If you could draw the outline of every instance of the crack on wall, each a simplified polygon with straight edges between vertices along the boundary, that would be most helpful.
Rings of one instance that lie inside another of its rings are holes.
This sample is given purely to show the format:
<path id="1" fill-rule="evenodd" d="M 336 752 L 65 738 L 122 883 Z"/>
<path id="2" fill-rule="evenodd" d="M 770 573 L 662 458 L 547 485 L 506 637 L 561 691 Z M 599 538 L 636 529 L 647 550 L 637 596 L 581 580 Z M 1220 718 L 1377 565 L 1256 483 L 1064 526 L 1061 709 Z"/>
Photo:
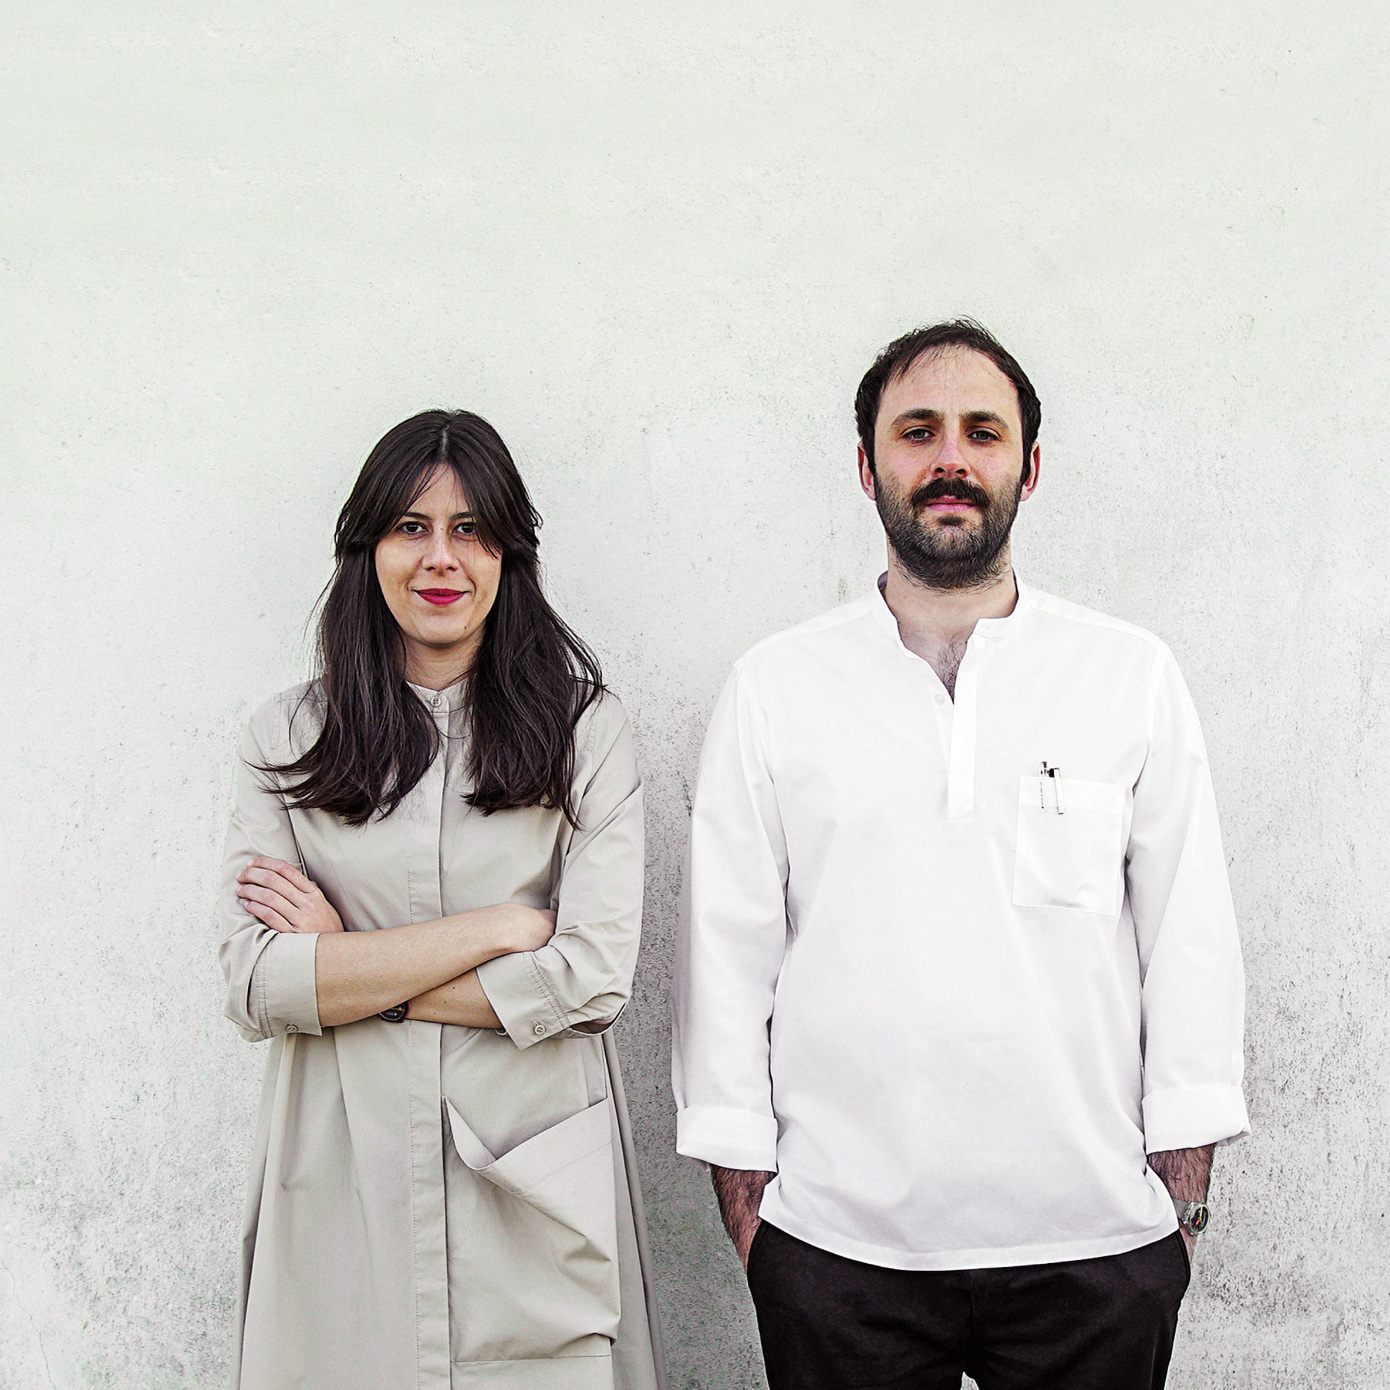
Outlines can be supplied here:
<path id="1" fill-rule="evenodd" d="M 17 1280 L 4 1259 L 0 1256 L 0 1267 L 8 1277 L 13 1288 L 16 1305 L 28 1320 L 35 1334 L 44 1368 L 45 1377 L 51 1390 L 56 1390 L 52 1377 L 41 1330 L 33 1316 L 25 1306 L 19 1295 Z"/>

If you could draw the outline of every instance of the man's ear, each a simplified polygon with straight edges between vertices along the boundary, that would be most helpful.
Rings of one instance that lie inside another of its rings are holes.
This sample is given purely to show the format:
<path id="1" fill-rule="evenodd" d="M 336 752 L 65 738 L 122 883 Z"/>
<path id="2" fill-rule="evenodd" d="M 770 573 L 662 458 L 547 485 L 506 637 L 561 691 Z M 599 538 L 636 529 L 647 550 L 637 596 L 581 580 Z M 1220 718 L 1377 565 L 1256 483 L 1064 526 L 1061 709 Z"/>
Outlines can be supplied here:
<path id="1" fill-rule="evenodd" d="M 872 466 L 862 442 L 859 442 L 857 450 L 858 476 L 861 488 L 869 499 L 876 501 L 876 493 L 875 489 L 876 479 Z"/>
<path id="2" fill-rule="evenodd" d="M 1032 495 L 1038 484 L 1040 472 L 1040 447 L 1036 442 L 1032 448 L 1028 473 L 1024 480 L 1021 490 L 1020 496 L 1025 499 Z"/>

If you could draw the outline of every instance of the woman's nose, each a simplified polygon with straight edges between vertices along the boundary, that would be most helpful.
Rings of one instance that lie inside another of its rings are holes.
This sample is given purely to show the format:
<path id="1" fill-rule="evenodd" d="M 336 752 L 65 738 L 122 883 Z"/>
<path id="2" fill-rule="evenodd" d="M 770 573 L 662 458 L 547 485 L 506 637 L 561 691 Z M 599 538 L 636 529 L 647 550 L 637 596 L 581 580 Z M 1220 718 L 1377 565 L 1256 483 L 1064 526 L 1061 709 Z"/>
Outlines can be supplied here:
<path id="1" fill-rule="evenodd" d="M 429 569 L 439 571 L 457 569 L 458 565 L 447 533 L 438 533 L 433 536 L 424 560 L 424 566 Z"/>

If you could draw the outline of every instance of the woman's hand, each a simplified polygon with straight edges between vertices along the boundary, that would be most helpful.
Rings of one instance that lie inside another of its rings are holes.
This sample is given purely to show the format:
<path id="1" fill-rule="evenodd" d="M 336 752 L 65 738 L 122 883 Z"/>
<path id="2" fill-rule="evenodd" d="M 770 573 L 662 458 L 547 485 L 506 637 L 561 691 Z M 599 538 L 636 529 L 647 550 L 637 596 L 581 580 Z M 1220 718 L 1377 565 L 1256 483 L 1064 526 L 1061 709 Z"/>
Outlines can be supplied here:
<path id="1" fill-rule="evenodd" d="M 489 937 L 500 946 L 502 954 L 536 951 L 546 945 L 554 934 L 557 914 L 551 910 L 531 908 L 523 904 L 508 902 L 474 910 L 472 914 Z"/>
<path id="2" fill-rule="evenodd" d="M 257 855 L 238 876 L 237 895 L 247 910 L 267 925 L 278 931 L 300 933 L 335 933 L 345 931 L 340 917 L 315 883 L 286 861 Z"/>

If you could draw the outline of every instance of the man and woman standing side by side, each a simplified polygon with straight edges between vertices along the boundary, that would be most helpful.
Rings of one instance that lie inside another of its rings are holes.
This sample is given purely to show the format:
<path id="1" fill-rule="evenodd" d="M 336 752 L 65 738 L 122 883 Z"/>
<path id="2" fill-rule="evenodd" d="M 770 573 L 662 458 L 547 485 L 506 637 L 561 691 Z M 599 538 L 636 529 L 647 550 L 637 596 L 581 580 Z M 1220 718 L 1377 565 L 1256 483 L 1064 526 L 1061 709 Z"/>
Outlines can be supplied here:
<path id="1" fill-rule="evenodd" d="M 884 351 L 859 387 L 860 480 L 885 525 L 890 569 L 867 597 L 759 644 L 736 665 L 711 721 L 696 790 L 674 1002 L 678 1150 L 710 1164 L 724 1221 L 748 1272 L 772 1390 L 934 1386 L 1138 1388 L 1162 1386 L 1214 1144 L 1242 1135 L 1240 962 L 1200 730 L 1171 656 L 1151 635 L 1017 584 L 1007 546 L 1017 504 L 1037 486 L 1039 403 L 1016 362 L 979 325 L 959 320 L 907 336 Z M 626 719 L 588 651 L 547 605 L 538 583 L 536 512 L 501 438 L 469 412 L 425 412 L 390 431 L 373 450 L 338 521 L 336 571 L 321 614 L 319 676 L 258 710 L 244 741 L 221 898 L 228 1013 L 247 1039 L 271 1041 L 244 1232 L 239 1389 L 653 1390 L 665 1383 L 637 1178 L 611 1027 L 631 991 L 642 902 L 641 790 Z"/>

